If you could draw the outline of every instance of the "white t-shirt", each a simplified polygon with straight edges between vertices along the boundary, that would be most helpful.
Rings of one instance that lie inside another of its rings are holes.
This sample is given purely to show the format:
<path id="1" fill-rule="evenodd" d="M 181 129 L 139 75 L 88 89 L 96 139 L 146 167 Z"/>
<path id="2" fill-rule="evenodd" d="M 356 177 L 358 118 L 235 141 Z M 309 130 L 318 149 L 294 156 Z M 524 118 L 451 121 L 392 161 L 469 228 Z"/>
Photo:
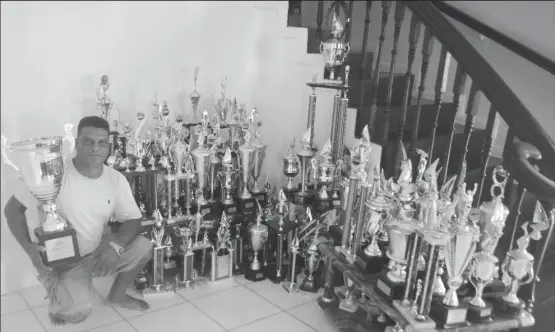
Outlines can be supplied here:
<path id="1" fill-rule="evenodd" d="M 65 174 L 57 201 L 58 211 L 61 217 L 68 221 L 76 231 L 80 254 L 84 256 L 95 250 L 100 244 L 105 226 L 113 214 L 117 220 L 122 222 L 131 219 L 141 218 L 142 215 L 134 199 L 129 183 L 123 174 L 105 165 L 103 169 L 103 173 L 98 179 L 90 179 L 80 174 L 70 160 Z M 27 207 L 26 215 L 31 239 L 35 241 L 34 229 L 39 226 L 45 217 L 39 202 L 30 192 L 21 180 L 14 192 L 14 196 Z"/>

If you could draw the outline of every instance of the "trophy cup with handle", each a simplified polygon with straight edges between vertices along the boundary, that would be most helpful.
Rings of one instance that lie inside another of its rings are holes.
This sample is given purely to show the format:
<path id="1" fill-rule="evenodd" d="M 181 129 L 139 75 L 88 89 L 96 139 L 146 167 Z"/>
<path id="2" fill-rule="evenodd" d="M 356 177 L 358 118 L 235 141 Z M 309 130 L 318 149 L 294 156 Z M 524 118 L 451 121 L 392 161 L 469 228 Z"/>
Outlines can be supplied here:
<path id="1" fill-rule="evenodd" d="M 296 154 L 294 150 L 295 148 L 295 140 L 293 140 L 289 146 L 289 150 L 287 156 L 283 158 L 283 174 L 287 177 L 288 181 L 287 185 L 283 188 L 286 194 L 291 193 L 295 191 L 295 189 L 293 185 L 292 180 L 295 176 L 297 176 L 300 170 L 300 161 Z"/>
<path id="2" fill-rule="evenodd" d="M 328 192 L 330 187 L 333 183 L 335 172 L 335 165 L 332 161 L 331 148 L 331 139 L 328 139 L 319 153 L 320 160 L 316 163 L 316 159 L 312 159 L 314 163 L 313 166 L 314 172 L 314 176 L 321 185 L 321 188 L 318 194 L 318 199 L 322 202 L 328 202 L 330 198 Z"/>
<path id="3" fill-rule="evenodd" d="M 235 202 L 232 196 L 233 184 L 236 180 L 239 174 L 238 170 L 234 170 L 233 162 L 232 158 L 231 149 L 228 147 L 222 159 L 222 170 L 218 171 L 218 176 L 223 192 L 222 197 L 222 201 L 226 214 L 236 214 L 236 207 Z"/>
<path id="4" fill-rule="evenodd" d="M 527 250 L 530 240 L 530 235 L 528 232 L 528 222 L 525 222 L 521 228 L 524 233 L 522 237 L 517 240 L 517 244 L 518 248 L 510 250 L 507 255 L 501 266 L 503 273 L 510 278 L 509 292 L 500 299 L 496 299 L 494 303 L 495 313 L 501 316 L 516 317 L 520 316 L 525 307 L 523 301 L 516 296 L 520 286 L 525 285 L 533 281 L 535 276 L 534 267 L 534 257 Z"/>
<path id="5" fill-rule="evenodd" d="M 311 128 L 309 128 L 303 135 L 301 142 L 301 148 L 296 153 L 300 161 L 301 185 L 301 190 L 295 193 L 295 202 L 301 205 L 306 206 L 311 204 L 316 192 L 312 190 L 308 190 L 307 186 L 308 182 L 307 175 L 310 161 L 316 153 L 316 149 L 312 147 L 311 142 Z"/>
<path id="6" fill-rule="evenodd" d="M 343 84 L 340 79 L 336 79 L 334 74 L 335 68 L 342 65 L 346 56 L 347 56 L 350 50 L 349 44 L 345 43 L 340 40 L 344 30 L 336 14 L 334 12 L 332 27 L 330 33 L 331 37 L 327 40 L 320 43 L 320 52 L 324 57 L 325 66 L 330 72 L 329 80 L 325 83 L 339 84 Z"/>
<path id="7" fill-rule="evenodd" d="M 254 155 L 256 150 L 251 141 L 251 134 L 250 132 L 252 128 L 247 128 L 245 131 L 244 143 L 238 149 L 238 159 L 240 166 L 240 172 L 242 177 L 241 190 L 238 199 L 238 206 L 240 214 L 245 218 L 251 220 L 254 216 L 255 204 L 255 200 L 250 192 L 249 192 L 247 187 L 250 175 L 254 166 Z"/>
<path id="8" fill-rule="evenodd" d="M 45 251 L 41 253 L 44 263 L 49 266 L 54 267 L 75 262 L 81 260 L 75 230 L 58 213 L 56 201 L 61 188 L 64 174 L 67 169 L 69 155 L 73 152 L 75 141 L 71 133 L 72 125 L 66 125 L 67 132 L 65 137 L 41 137 L 17 142 L 9 145 L 5 136 L 1 134 L 1 152 L 3 163 L 12 166 L 31 193 L 41 204 L 42 210 L 47 216 L 40 226 L 33 231 L 37 237 L 39 244 L 45 247 Z M 68 155 L 64 157 L 63 148 L 64 143 L 68 145 Z M 8 152 L 12 153 L 13 160 L 8 156 Z"/>
<path id="9" fill-rule="evenodd" d="M 254 195 L 256 199 L 260 202 L 264 204 L 268 193 L 265 192 L 264 188 L 259 185 L 258 180 L 260 176 L 261 171 L 265 156 L 267 145 L 261 142 L 260 135 L 260 128 L 262 123 L 259 119 L 259 114 L 256 108 L 251 111 L 250 122 L 250 126 L 253 126 L 254 136 L 253 145 L 255 148 L 253 165 L 252 172 L 253 185 L 251 191 Z"/>
<path id="10" fill-rule="evenodd" d="M 263 213 L 261 208 L 257 216 L 256 223 L 252 225 L 249 229 L 249 233 L 253 251 L 254 256 L 252 261 L 249 265 L 245 274 L 246 279 L 254 282 L 264 280 L 265 276 L 263 272 L 263 264 L 259 258 L 259 254 L 266 242 L 268 238 L 268 226 L 262 224 L 262 217 Z"/>
<path id="11" fill-rule="evenodd" d="M 484 251 L 475 254 L 471 263 L 468 280 L 475 288 L 475 296 L 467 301 L 468 307 L 467 320 L 471 322 L 478 323 L 489 320 L 491 320 L 492 309 L 492 305 L 482 298 L 485 286 L 492 281 L 498 270 L 497 266 L 498 260 L 496 257 Z"/>

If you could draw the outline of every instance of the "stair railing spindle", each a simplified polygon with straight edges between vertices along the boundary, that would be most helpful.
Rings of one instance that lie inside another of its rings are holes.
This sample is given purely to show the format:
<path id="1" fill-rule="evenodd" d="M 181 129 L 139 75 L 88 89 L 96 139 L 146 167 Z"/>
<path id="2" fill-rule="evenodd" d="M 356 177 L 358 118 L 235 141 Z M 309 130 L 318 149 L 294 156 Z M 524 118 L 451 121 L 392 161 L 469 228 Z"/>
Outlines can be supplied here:
<path id="1" fill-rule="evenodd" d="M 418 87 L 417 103 L 416 105 L 415 116 L 412 130 L 411 147 L 412 155 L 417 158 L 417 154 L 416 152 L 418 136 L 420 117 L 422 106 L 423 95 L 425 91 L 426 85 L 426 79 L 428 71 L 430 57 L 433 52 L 434 40 L 431 29 L 425 26 L 422 48 L 422 61 L 420 75 L 420 83 Z M 415 167 L 414 171 L 418 170 Z"/>
<path id="2" fill-rule="evenodd" d="M 433 155 L 434 151 L 435 141 L 439 118 L 442 104 L 443 94 L 446 90 L 447 86 L 451 56 L 448 52 L 446 46 L 442 45 L 441 49 L 437 75 L 435 89 L 435 96 L 434 103 L 436 110 L 435 119 L 432 130 L 431 137 L 431 142 L 430 147 L 428 152 L 430 160 L 434 159 Z"/>
<path id="3" fill-rule="evenodd" d="M 416 15 L 411 15 L 410 28 L 408 42 L 409 40 L 408 63 L 407 70 L 405 75 L 401 114 L 398 143 L 395 155 L 395 171 L 394 176 L 396 177 L 400 174 L 401 162 L 401 155 L 399 154 L 400 144 L 403 140 L 406 123 L 406 116 L 411 94 L 410 88 L 413 75 L 413 68 L 416 51 L 420 37 L 420 33 L 422 25 Z"/>
<path id="4" fill-rule="evenodd" d="M 457 115 L 460 107 L 460 100 L 462 95 L 463 95 L 466 84 L 466 80 L 467 76 L 460 65 L 457 65 L 457 68 L 453 88 L 453 105 L 455 113 Z M 446 153 L 444 166 L 443 167 L 443 175 L 441 183 L 446 183 L 449 172 L 449 166 L 451 153 L 454 137 L 456 126 L 456 116 L 452 119 L 451 128 L 449 135 L 449 141 Z"/>
<path id="5" fill-rule="evenodd" d="M 366 1 L 366 14 L 364 22 L 363 42 L 362 47 L 362 60 L 361 69 L 359 75 L 360 97 L 359 95 L 360 101 L 359 105 L 362 106 L 364 103 L 364 77 L 366 71 L 367 63 L 367 59 L 368 37 L 370 28 L 371 16 L 372 1 L 368 0 L 370 1 Z"/>
<path id="6" fill-rule="evenodd" d="M 373 74 L 372 79 L 371 93 L 370 114 L 369 124 L 368 127 L 371 136 L 373 131 L 375 118 L 377 111 L 377 98 L 381 61 L 383 50 L 383 46 L 385 39 L 385 32 L 389 16 L 389 12 L 391 4 L 391 1 L 382 1 L 381 31 L 380 32 L 376 63 Z"/>
<path id="7" fill-rule="evenodd" d="M 494 108 L 490 107 L 488 118 L 486 126 L 486 138 L 485 136 L 482 152 L 482 162 L 481 175 L 478 190 L 478 194 L 476 198 L 476 207 L 482 202 L 482 198 L 485 180 L 490 157 L 492 152 L 493 144 L 497 136 L 500 118 Z"/>
<path id="8" fill-rule="evenodd" d="M 322 26 L 324 14 L 324 1 L 318 1 L 317 16 L 317 28 L 316 32 L 317 40 L 320 41 L 323 39 L 322 36 Z"/>
<path id="9" fill-rule="evenodd" d="M 475 117 L 478 111 L 478 107 L 480 99 L 481 94 L 477 85 L 473 80 L 471 86 L 467 104 L 466 111 L 466 117 L 464 133 L 464 148 L 462 158 L 460 162 L 459 170 L 459 174 L 462 167 L 463 162 L 465 162 L 467 158 L 471 135 L 473 131 L 474 127 L 474 123 Z"/>

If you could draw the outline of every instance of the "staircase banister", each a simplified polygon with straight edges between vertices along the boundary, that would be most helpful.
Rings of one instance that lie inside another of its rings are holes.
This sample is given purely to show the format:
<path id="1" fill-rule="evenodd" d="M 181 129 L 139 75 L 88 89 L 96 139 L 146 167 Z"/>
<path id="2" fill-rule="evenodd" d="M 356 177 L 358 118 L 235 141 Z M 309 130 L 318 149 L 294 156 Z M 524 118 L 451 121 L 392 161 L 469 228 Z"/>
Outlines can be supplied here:
<path id="1" fill-rule="evenodd" d="M 553 167 L 542 167 L 542 173 L 549 179 L 555 182 L 555 142 L 534 117 L 528 109 L 489 63 L 463 35 L 444 16 L 441 11 L 428 1 L 403 1 L 406 6 L 416 15 L 427 28 L 432 30 L 433 36 L 447 48 L 449 52 L 472 80 L 477 84 L 481 91 L 490 102 L 511 129 L 515 136 L 521 140 L 534 146 L 542 156 L 542 162 Z"/>

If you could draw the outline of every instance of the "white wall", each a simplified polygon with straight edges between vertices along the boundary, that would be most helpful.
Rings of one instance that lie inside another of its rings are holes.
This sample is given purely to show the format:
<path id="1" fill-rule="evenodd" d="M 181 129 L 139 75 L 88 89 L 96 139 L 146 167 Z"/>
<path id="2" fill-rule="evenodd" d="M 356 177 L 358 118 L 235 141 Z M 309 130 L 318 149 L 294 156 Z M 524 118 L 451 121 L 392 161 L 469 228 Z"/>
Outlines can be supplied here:
<path id="1" fill-rule="evenodd" d="M 200 66 L 198 89 L 201 95 L 201 109 L 208 109 L 212 115 L 214 102 L 220 92 L 220 77 L 228 76 L 228 95 L 259 109 L 264 125 L 262 139 L 269 144 L 263 176 L 278 184 L 285 182 L 281 169 L 281 159 L 293 137 L 299 138 L 306 127 L 306 112 L 310 90 L 305 84 L 314 74 L 322 71 L 323 63 L 320 55 L 306 55 L 306 29 L 286 28 L 288 2 L 273 1 L 257 2 L 113 2 L 1 2 L 1 103 L 2 131 L 12 142 L 30 137 L 63 134 L 63 124 L 70 122 L 76 124 L 83 115 L 99 114 L 95 107 L 95 91 L 101 74 L 108 74 L 111 82 L 110 95 L 119 107 L 122 120 L 132 120 L 138 108 L 149 113 L 156 89 L 159 100 L 168 100 L 172 112 L 192 112 L 186 97 L 191 92 L 194 67 Z M 8 229 L 2 212 L 1 277 L 1 294 L 36 284 L 34 270 Z M 323 93 L 318 102 L 315 142 L 321 146 L 329 134 L 332 96 Z M 2 169 L 1 202 L 2 208 L 11 194 L 9 185 L 15 181 L 15 172 L 4 165 Z"/>

